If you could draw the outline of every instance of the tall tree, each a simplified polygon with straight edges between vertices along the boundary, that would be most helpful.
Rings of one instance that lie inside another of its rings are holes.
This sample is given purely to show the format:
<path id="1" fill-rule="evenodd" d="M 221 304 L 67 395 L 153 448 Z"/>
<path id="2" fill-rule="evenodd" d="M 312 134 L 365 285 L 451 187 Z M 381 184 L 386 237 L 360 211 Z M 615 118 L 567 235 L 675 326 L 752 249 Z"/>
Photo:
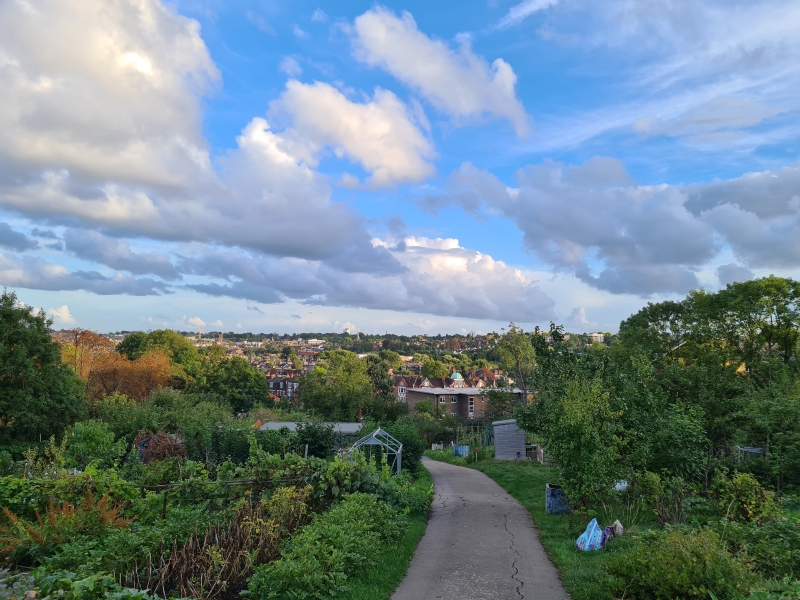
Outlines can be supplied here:
<path id="1" fill-rule="evenodd" d="M 534 377 L 536 366 L 536 353 L 532 344 L 530 335 L 512 322 L 498 344 L 497 351 L 501 359 L 501 364 L 509 377 L 513 379 L 514 383 L 522 392 L 523 403 L 527 403 L 529 386 Z"/>
<path id="2" fill-rule="evenodd" d="M 0 299 L 0 437 L 8 441 L 14 440 L 29 441 L 59 433 L 67 426 L 87 415 L 88 407 L 83 391 L 83 384 L 73 370 L 62 362 L 60 345 L 52 339 L 50 329 L 52 322 L 43 311 L 35 312 L 18 302 L 16 294 L 4 290 Z"/>
<path id="3" fill-rule="evenodd" d="M 360 410 L 367 406 L 372 396 L 372 383 L 367 372 L 367 365 L 352 352 L 339 350 L 324 353 L 312 371 L 301 379 L 300 392 L 304 406 L 319 413 L 322 417 L 338 420 L 349 420 L 357 418 Z"/>

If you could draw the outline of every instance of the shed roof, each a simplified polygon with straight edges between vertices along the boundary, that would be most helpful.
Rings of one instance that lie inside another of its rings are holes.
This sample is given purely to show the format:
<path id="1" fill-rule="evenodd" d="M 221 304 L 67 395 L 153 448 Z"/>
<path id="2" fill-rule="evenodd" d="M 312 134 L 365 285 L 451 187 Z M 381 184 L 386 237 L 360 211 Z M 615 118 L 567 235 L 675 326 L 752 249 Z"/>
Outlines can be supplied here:
<path id="1" fill-rule="evenodd" d="M 332 425 L 334 432 L 349 435 L 357 434 L 363 424 L 357 422 L 353 423 L 345 422 L 324 423 L 327 425 Z M 263 431 L 270 430 L 278 430 L 285 427 L 293 432 L 297 430 L 298 422 L 293 422 L 271 421 L 262 425 L 259 429 Z"/>

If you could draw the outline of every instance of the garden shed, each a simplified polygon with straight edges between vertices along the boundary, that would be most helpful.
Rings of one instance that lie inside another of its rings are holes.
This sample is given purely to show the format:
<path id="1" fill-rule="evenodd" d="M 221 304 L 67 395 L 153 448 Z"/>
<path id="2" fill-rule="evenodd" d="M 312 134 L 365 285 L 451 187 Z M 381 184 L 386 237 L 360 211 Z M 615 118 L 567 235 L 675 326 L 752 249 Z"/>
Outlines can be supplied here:
<path id="1" fill-rule="evenodd" d="M 493 422 L 495 450 L 495 458 L 501 460 L 515 460 L 518 455 L 521 459 L 526 457 L 526 447 L 525 432 L 517 426 L 517 421 L 513 419 L 499 421 Z"/>

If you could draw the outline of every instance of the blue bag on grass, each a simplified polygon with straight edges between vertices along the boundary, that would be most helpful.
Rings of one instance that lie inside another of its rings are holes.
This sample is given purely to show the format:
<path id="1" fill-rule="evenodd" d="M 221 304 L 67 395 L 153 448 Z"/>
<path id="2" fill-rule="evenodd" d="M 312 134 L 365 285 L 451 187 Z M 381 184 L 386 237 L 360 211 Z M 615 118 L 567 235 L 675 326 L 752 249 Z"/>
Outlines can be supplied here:
<path id="1" fill-rule="evenodd" d="M 593 518 L 584 532 L 576 541 L 576 547 L 581 550 L 588 551 L 595 550 L 603 548 L 605 540 L 605 536 L 604 532 L 597 523 L 596 518 Z"/>

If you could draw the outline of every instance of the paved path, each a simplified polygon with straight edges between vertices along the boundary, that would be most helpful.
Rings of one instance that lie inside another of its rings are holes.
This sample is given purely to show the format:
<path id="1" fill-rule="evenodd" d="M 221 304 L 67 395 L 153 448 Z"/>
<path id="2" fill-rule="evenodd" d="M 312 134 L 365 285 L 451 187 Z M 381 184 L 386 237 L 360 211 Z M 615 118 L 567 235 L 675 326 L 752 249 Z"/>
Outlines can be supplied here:
<path id="1" fill-rule="evenodd" d="M 545 553 L 528 511 L 492 480 L 478 471 L 423 458 L 424 464 L 434 478 L 434 498 L 427 528 L 412 560 L 408 573 L 394 594 L 391 600 L 568 600 L 557 571 Z"/>

